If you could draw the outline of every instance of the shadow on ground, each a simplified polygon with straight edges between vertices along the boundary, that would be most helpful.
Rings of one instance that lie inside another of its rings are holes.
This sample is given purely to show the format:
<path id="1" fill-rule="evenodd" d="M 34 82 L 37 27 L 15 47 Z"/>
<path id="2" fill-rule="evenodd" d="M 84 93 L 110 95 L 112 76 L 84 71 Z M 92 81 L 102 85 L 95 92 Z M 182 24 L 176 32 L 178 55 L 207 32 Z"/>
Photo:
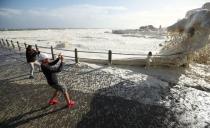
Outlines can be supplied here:
<path id="1" fill-rule="evenodd" d="M 51 111 L 47 112 L 43 112 L 45 110 L 51 106 L 47 105 L 46 106 L 38 108 L 39 109 L 35 109 L 25 113 L 15 116 L 9 119 L 4 121 L 1 123 L 1 127 L 7 128 L 11 127 L 11 128 L 20 126 L 26 123 L 30 123 L 28 122 L 41 118 L 50 114 L 52 114 L 60 111 L 66 108 L 64 107 Z M 30 116 L 35 114 L 41 112 L 42 110 L 42 113 L 40 114 L 38 114 L 34 116 Z M 24 118 L 27 117 L 29 118 Z"/>
<path id="2" fill-rule="evenodd" d="M 82 120 L 77 124 L 77 128 L 169 128 L 184 127 L 188 126 L 182 126 L 179 122 L 177 118 L 177 113 L 171 110 L 179 99 L 174 99 L 169 90 L 178 83 L 179 78 L 184 71 L 184 69 L 178 73 L 174 74 L 173 83 L 168 82 L 168 86 L 162 85 L 158 82 L 155 87 L 148 84 L 152 81 L 151 77 L 147 77 L 147 79 L 143 80 L 142 83 L 136 83 L 132 81 L 128 80 L 124 80 L 110 87 L 101 89 L 96 92 L 90 104 L 90 110 L 87 114 L 83 116 Z M 162 104 L 157 105 L 158 102 L 165 99 L 166 97 L 170 98 L 171 102 L 170 106 L 166 106 Z M 138 73 L 146 74 L 146 70 L 140 70 Z M 152 95 L 155 93 L 159 94 L 159 96 L 154 98 Z M 135 74 L 135 72 L 131 70 L 130 74 Z M 168 81 L 163 81 L 162 84 L 163 84 Z"/>
<path id="3" fill-rule="evenodd" d="M 59 96 L 59 104 L 55 106 L 49 106 L 47 103 L 53 92 L 53 90 L 47 85 L 33 85 L 29 84 L 25 85 L 19 85 L 12 83 L 8 83 L 4 82 L 0 87 L 0 94 L 1 98 L 0 103 L 0 128 L 28 127 L 26 128 L 34 127 L 38 128 L 49 127 L 55 128 L 60 127 L 69 127 L 74 128 L 82 117 L 89 109 L 89 104 L 92 98 L 92 94 L 87 94 L 77 91 L 69 91 L 73 99 L 76 99 L 77 105 L 72 109 L 67 109 L 65 101 L 63 97 Z"/>

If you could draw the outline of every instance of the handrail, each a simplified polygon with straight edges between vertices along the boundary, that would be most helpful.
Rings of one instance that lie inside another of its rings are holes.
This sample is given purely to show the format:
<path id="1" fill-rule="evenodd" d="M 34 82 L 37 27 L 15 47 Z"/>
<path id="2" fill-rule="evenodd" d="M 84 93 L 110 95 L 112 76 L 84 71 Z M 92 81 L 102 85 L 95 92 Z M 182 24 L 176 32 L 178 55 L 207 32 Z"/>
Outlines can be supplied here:
<path id="1" fill-rule="evenodd" d="M 77 52 L 86 53 L 96 53 L 103 54 L 107 54 L 107 52 L 96 52 L 92 51 L 94 52 L 90 51 L 79 51 Z"/>
<path id="2" fill-rule="evenodd" d="M 122 55 L 128 55 L 141 56 L 147 56 L 147 54 L 135 54 L 123 53 L 118 53 L 115 52 L 111 54 Z"/>
<path id="3" fill-rule="evenodd" d="M 56 54 L 53 53 L 53 50 L 57 50 L 73 52 L 75 53 L 75 56 L 72 56 L 64 55 L 69 58 L 74 58 L 76 63 L 80 62 L 79 61 L 79 59 L 92 59 L 90 58 L 83 58 L 78 57 L 78 52 L 81 53 L 91 53 L 92 55 L 92 53 L 96 54 L 94 53 L 101 54 L 107 54 L 108 59 L 108 63 L 111 64 L 112 62 L 112 55 L 123 55 L 136 56 L 147 57 L 148 55 L 149 54 L 139 53 L 134 53 L 136 54 L 129 53 L 125 53 L 113 52 L 110 50 L 106 52 L 92 51 L 87 51 L 79 50 L 75 49 L 75 50 L 66 49 L 58 48 L 54 48 L 51 46 L 52 47 L 42 46 L 38 45 L 38 47 L 36 44 L 32 44 L 37 48 L 42 48 L 51 50 L 51 52 L 42 51 L 40 51 L 44 53 L 51 54 L 53 59 Z M 0 46 L 5 48 L 6 47 L 11 49 L 12 48 L 14 49 L 18 48 L 20 52 L 23 48 L 24 50 L 27 46 L 28 45 L 32 45 L 30 44 L 24 43 L 20 43 L 17 41 L 16 40 L 17 44 L 15 43 L 17 45 L 14 45 L 12 40 L 8 41 L 6 38 L 6 40 L 4 39 L 0 39 Z M 177 53 L 165 55 L 161 54 L 155 54 L 151 56 L 154 56 L 160 57 L 163 56 L 169 56 L 182 55 L 186 55 L 190 53 L 187 52 L 181 52 Z M 14 47 L 11 47 L 12 46 Z"/>
<path id="4" fill-rule="evenodd" d="M 50 54 L 52 53 L 41 51 L 43 53 Z"/>
<path id="5" fill-rule="evenodd" d="M 67 51 L 74 52 L 74 50 L 64 49 L 59 48 L 55 48 L 53 49 L 58 50 Z"/>
<path id="6" fill-rule="evenodd" d="M 42 46 L 37 46 L 40 48 L 50 49 L 50 47 Z"/>
<path id="7" fill-rule="evenodd" d="M 65 57 L 71 58 L 75 58 L 76 57 L 65 55 Z"/>

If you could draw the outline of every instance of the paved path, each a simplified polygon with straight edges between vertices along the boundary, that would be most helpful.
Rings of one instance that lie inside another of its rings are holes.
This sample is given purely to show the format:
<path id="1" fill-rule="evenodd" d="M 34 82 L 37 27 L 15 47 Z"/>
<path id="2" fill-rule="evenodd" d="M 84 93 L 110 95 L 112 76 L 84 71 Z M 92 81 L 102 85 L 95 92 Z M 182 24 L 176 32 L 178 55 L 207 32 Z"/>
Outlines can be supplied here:
<path id="1" fill-rule="evenodd" d="M 60 103 L 56 106 L 48 106 L 47 103 L 53 91 L 47 84 L 42 73 L 37 71 L 35 74 L 35 79 L 33 80 L 28 79 L 29 68 L 28 68 L 24 57 L 16 54 L 11 54 L 1 49 L 0 58 L 0 98 L 1 96 L 0 105 L 0 127 L 4 128 L 8 127 L 29 128 L 42 128 L 46 127 L 53 128 L 107 128 L 143 128 L 152 127 L 156 128 L 173 127 L 185 127 L 178 122 L 177 117 L 172 108 L 174 103 L 176 103 L 176 99 L 173 99 L 169 91 L 173 84 L 163 82 L 162 84 L 167 84 L 162 89 L 142 84 L 141 86 L 135 87 L 136 83 L 127 79 L 123 79 L 98 69 L 94 69 L 85 65 L 67 65 L 62 73 L 59 74 L 59 80 L 68 86 L 71 96 L 76 102 L 76 107 L 72 109 L 67 109 L 65 102 L 62 96 L 60 96 Z M 160 101 L 167 101 L 166 97 L 173 103 L 169 106 L 156 103 Z M 157 93 L 161 96 L 155 98 L 151 97 L 153 93 Z M 150 102 L 145 101 L 150 98 Z M 150 90 L 156 90 L 153 92 Z"/>

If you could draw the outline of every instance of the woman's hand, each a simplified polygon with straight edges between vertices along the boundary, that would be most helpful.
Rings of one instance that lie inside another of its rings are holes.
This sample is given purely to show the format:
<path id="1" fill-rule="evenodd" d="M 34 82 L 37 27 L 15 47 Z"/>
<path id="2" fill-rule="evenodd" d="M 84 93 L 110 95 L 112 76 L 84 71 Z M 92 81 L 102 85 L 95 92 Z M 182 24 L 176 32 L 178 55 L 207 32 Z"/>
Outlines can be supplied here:
<path id="1" fill-rule="evenodd" d="M 63 54 L 59 53 L 58 56 L 59 59 L 61 59 L 61 55 Z"/>
<path id="2" fill-rule="evenodd" d="M 62 63 L 64 60 L 64 58 L 61 52 L 60 54 L 59 52 L 58 56 L 59 60 L 60 58 Z"/>
<path id="3" fill-rule="evenodd" d="M 64 58 L 62 54 L 60 58 L 62 63 L 63 61 L 64 63 Z"/>

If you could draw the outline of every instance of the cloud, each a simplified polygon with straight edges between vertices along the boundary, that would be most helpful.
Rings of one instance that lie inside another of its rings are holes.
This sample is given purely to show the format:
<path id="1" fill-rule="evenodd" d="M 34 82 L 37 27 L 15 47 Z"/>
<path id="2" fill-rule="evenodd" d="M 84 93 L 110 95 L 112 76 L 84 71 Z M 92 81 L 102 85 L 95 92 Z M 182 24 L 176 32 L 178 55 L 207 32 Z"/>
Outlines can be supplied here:
<path id="1" fill-rule="evenodd" d="M 73 6 L 68 6 L 60 8 L 52 9 L 34 9 L 29 11 L 28 13 L 33 15 L 42 16 L 56 17 L 61 18 L 71 18 L 76 16 L 77 17 L 85 17 L 93 15 L 98 15 L 96 16 L 103 15 L 109 15 L 117 13 L 120 13 L 127 10 L 127 8 L 118 6 L 117 7 L 107 6 L 103 6 L 85 5 L 75 5 Z"/>
<path id="2" fill-rule="evenodd" d="M 35 26 L 41 25 L 39 26 L 47 26 L 45 27 L 51 26 L 58 27 L 96 27 L 100 27 L 101 23 L 99 22 L 106 20 L 107 16 L 110 17 L 108 16 L 119 14 L 124 12 L 128 9 L 127 8 L 120 6 L 105 6 L 85 5 L 74 5 L 70 6 L 67 6 L 53 9 L 41 8 L 32 9 L 26 10 L 21 10 L 6 8 L 8 9 L 0 9 L 0 19 L 5 21 L 4 23 L 7 23 L 6 20 L 10 20 L 10 24 L 13 20 L 17 26 L 19 21 L 19 26 L 23 25 L 24 26 L 31 24 L 33 28 L 32 22 Z M 4 26 L 2 22 L 1 24 L 0 22 L 0 27 Z M 9 25 L 4 25 L 7 26 Z"/>
<path id="3" fill-rule="evenodd" d="M 0 16 L 9 16 L 20 15 L 22 12 L 23 11 L 15 9 L 5 8 L 0 8 Z"/>
<path id="4" fill-rule="evenodd" d="M 103 28 L 101 27 L 116 28 L 136 28 L 142 25 L 152 24 L 158 26 L 160 25 L 165 26 L 169 25 L 184 17 L 187 8 L 182 9 L 178 9 L 164 8 L 157 10 L 146 10 L 142 11 L 138 10 L 129 10 L 128 8 L 121 6 L 106 6 L 84 5 L 71 5 L 73 6 L 68 6 L 57 8 L 52 9 L 44 8 L 39 8 L 26 10 L 22 10 L 12 9 L 7 8 L 0 9 L 0 19 L 5 21 L 0 23 L 0 27 L 5 26 L 9 27 L 11 24 L 15 24 L 15 26 L 21 27 L 98 27 Z M 7 20 L 8 20 L 10 24 L 7 24 Z"/>

